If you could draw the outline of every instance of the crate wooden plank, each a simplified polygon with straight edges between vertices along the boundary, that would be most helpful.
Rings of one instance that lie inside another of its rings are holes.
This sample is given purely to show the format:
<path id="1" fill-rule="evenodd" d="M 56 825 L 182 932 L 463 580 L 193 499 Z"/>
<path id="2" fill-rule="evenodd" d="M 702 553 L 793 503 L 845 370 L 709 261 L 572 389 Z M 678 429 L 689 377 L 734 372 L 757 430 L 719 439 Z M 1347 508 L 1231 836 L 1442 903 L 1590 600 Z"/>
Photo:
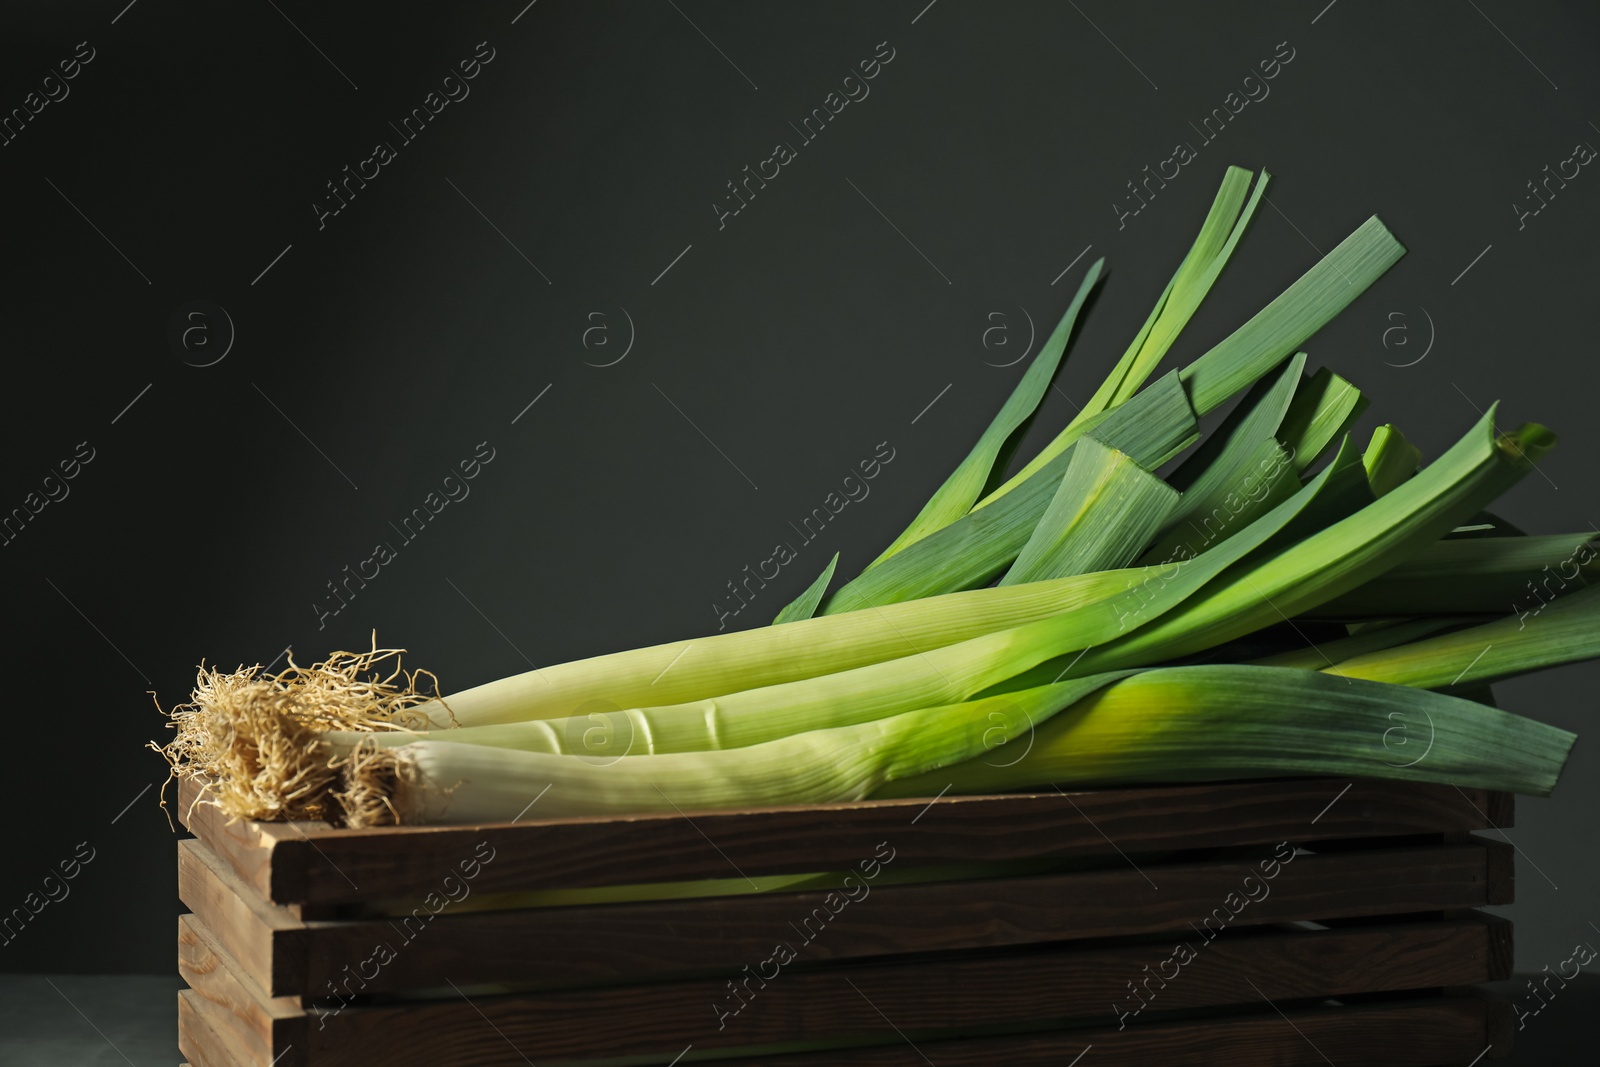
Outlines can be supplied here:
<path id="1" fill-rule="evenodd" d="M 194 1067 L 258 1067 L 258 1062 L 240 1057 L 213 1026 L 212 1020 L 221 1011 L 190 989 L 178 992 L 178 1034 L 180 1051 Z"/>
<path id="2" fill-rule="evenodd" d="M 538 820 L 536 808 L 520 823 L 464 827 L 390 827 L 356 831 L 313 824 L 251 824 L 253 831 L 229 829 L 202 806 L 189 816 L 191 829 L 270 900 L 282 903 L 345 903 L 384 897 L 420 896 L 437 888 L 441 877 L 485 843 L 495 857 L 479 874 L 473 889 L 486 892 L 731 877 L 734 868 L 748 875 L 849 869 L 887 839 L 908 865 L 1107 854 L 1114 847 L 1130 853 L 1316 838 L 1327 839 L 1467 831 L 1512 825 L 1510 795 L 1406 781 L 1295 779 L 942 798 L 715 812 Z M 187 782 L 180 791 L 180 812 L 187 812 L 197 787 Z"/>
<path id="3" fill-rule="evenodd" d="M 304 957 L 275 959 L 273 973 L 303 975 L 304 986 L 275 985 L 268 993 L 320 993 L 358 971 L 375 971 L 347 990 L 374 992 L 436 986 L 446 977 L 455 982 L 615 982 L 646 975 L 753 965 L 773 955 L 775 943 L 786 940 L 808 962 L 1180 930 L 1199 923 L 1259 870 L 1254 861 L 1219 859 L 982 881 L 881 886 L 861 901 L 831 909 L 823 891 L 442 915 L 404 929 L 387 919 L 304 924 Z M 1504 903 L 1511 850 L 1502 842 L 1477 841 L 1303 855 L 1282 866 L 1267 895 L 1225 921 L 1232 927 L 1305 919 L 1435 912 Z M 298 954 L 301 943 L 283 941 L 284 949 Z"/>
<path id="4" fill-rule="evenodd" d="M 302 1067 L 306 1048 L 307 1020 L 298 997 L 268 998 L 252 978 L 194 915 L 179 916 L 179 973 L 191 990 L 222 1010 L 212 1015 L 211 1026 L 228 1045 L 249 1059 L 273 1062 L 279 1067 Z"/>
<path id="5" fill-rule="evenodd" d="M 1370 1067 L 1461 1067 L 1507 1055 L 1512 1039 L 1510 1004 L 1475 994 L 1278 1010 L 1139 1025 L 1120 1030 L 1108 1026 L 1010 1036 L 975 1038 L 899 1037 L 892 1043 L 811 1053 L 730 1057 L 715 1061 L 727 1067 L 922 1067 L 929 1062 L 945 1067 L 1062 1067 L 1093 1049 L 1094 1062 L 1109 1067 L 1148 1067 L 1149 1063 L 1186 1067 L 1226 1063 L 1233 1067 L 1320 1067 L 1329 1062 Z M 481 1035 L 458 1031 L 458 1041 L 471 1044 L 461 1059 L 414 1058 L 396 1061 L 397 1067 L 432 1064 L 436 1067 L 522 1067 L 538 1054 L 498 1035 L 480 1021 Z M 315 1067 L 351 1067 L 376 1061 L 360 1057 L 314 1060 Z M 666 1064 L 671 1054 L 650 1063 Z M 235 1067 L 221 1062 L 202 1067 Z"/>
<path id="6" fill-rule="evenodd" d="M 1126 1029 L 1102 1028 L 1040 1035 L 905 1042 L 876 1048 L 730 1058 L 716 1061 L 720 1067 L 924 1067 L 931 1062 L 943 1067 L 1061 1067 L 1081 1057 L 1099 1067 L 1206 1067 L 1223 1062 L 1232 1067 L 1326 1067 L 1327 1063 L 1383 1067 L 1432 1067 L 1443 1064 L 1466 1066 L 1482 1053 L 1510 1015 L 1509 1006 L 1471 995 L 1375 1005 L 1367 1004 L 1256 1013 L 1249 1016 L 1182 1021 Z M 480 1060 L 481 1067 L 521 1064 L 520 1059 Z"/>
<path id="7" fill-rule="evenodd" d="M 725 978 L 565 993 L 487 997 L 329 1010 L 309 1032 L 309 1061 L 315 1067 L 374 1062 L 397 1067 L 449 1067 L 522 1062 L 511 1049 L 521 1049 L 533 1061 L 674 1053 L 691 1044 L 703 1050 L 795 1042 L 826 1033 L 894 1036 L 884 1017 L 908 1031 L 984 1026 L 1124 1013 L 1129 1025 L 1145 1025 L 1126 985 L 1156 971 L 1173 950 L 1171 941 L 1136 944 L 1104 944 L 877 962 L 779 974 L 770 982 L 752 981 L 744 1007 L 726 990 Z M 1474 914 L 1453 920 L 1319 931 L 1283 928 L 1225 935 L 1197 947 L 1195 958 L 1178 969 L 1171 982 L 1151 984 L 1150 1012 L 1259 1004 L 1262 997 L 1285 1000 L 1433 988 L 1489 981 L 1510 973 L 1509 922 Z"/>
<path id="8" fill-rule="evenodd" d="M 279 859 L 277 845 L 284 840 L 305 842 L 307 831 L 329 831 L 333 828 L 322 822 L 275 823 L 231 818 L 215 807 L 197 801 L 201 793 L 201 785 L 189 778 L 179 782 L 176 814 L 181 825 L 205 842 L 214 854 L 225 860 L 242 882 L 253 887 L 266 899 L 286 901 L 286 893 L 275 885 L 274 879 L 283 879 L 285 871 L 294 872 L 302 859 L 297 857 Z"/>
<path id="9" fill-rule="evenodd" d="M 256 891 L 246 885 L 200 841 L 179 841 L 179 900 L 202 920 L 210 934 L 238 962 L 240 972 L 252 977 L 268 997 L 297 994 L 305 990 L 305 924 L 295 918 L 285 906 L 267 904 Z"/>

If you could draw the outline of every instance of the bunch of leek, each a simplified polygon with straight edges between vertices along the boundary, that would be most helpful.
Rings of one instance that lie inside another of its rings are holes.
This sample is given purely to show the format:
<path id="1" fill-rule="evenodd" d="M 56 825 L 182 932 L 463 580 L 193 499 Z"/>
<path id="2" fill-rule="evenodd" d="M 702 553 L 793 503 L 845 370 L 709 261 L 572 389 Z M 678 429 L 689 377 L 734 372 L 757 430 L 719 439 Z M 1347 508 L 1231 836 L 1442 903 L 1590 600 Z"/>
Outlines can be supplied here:
<path id="1" fill-rule="evenodd" d="M 1081 784 L 1325 774 L 1407 778 L 1546 794 L 1553 788 L 1574 736 L 1458 694 L 1502 677 L 1600 654 L 1600 596 L 1581 591 L 1593 573 L 1589 534 L 1529 538 L 1484 511 L 1555 443 L 1539 425 L 1499 433 L 1491 412 L 1431 464 L 1387 425 L 1360 452 L 1346 433 L 1368 402 L 1353 385 L 1325 369 L 1309 374 L 1299 347 L 1404 253 L 1373 217 L 1229 337 L 1181 370 L 1151 377 L 1234 253 L 1263 195 L 1268 177 L 1230 167 L 1198 237 L 1121 358 L 1070 424 L 1008 478 L 1005 466 L 1056 372 L 1103 264 L 1091 264 L 1061 321 L 970 453 L 876 561 L 832 591 L 833 563 L 769 627 L 686 640 L 551 666 L 442 697 L 399 668 L 396 651 L 373 649 L 278 673 L 203 671 L 191 702 L 172 712 L 178 736 L 162 749 L 178 774 L 204 777 L 210 802 L 247 818 L 338 818 L 352 824 L 507 821 L 539 801 L 541 815 L 706 809 Z M 1396 717 L 1431 724 L 1424 755 L 1398 760 L 1392 742 Z M 1513 605 L 1553 566 L 1561 577 L 1533 619 Z M 1219 427 L 1200 441 L 1199 418 L 1239 398 Z M 1155 472 L 1189 451 L 1169 477 Z"/>

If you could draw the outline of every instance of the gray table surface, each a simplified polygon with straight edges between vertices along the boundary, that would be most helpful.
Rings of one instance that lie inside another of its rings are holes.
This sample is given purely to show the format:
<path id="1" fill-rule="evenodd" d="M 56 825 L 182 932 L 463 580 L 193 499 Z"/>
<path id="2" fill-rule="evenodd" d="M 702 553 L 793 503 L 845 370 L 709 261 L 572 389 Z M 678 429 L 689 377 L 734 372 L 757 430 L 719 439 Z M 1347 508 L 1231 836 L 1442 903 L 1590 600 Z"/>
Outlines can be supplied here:
<path id="1" fill-rule="evenodd" d="M 175 976 L 0 975 L 0 1064 L 4 1067 L 128 1067 L 172 1067 L 181 1062 L 177 1046 L 176 993 L 184 984 Z"/>
<path id="2" fill-rule="evenodd" d="M 183 985 L 176 977 L 0 975 L 0 1064 L 4 1067 L 171 1067 L 180 1062 L 176 1033 L 176 993 Z M 1480 1063 L 1494 1062 L 1512 1067 L 1562 1067 L 1595 1064 L 1596 1017 L 1600 1007 L 1600 975 L 1582 975 L 1556 994 L 1538 1014 L 1528 1016 L 1517 1036 L 1516 1054 L 1510 1059 L 1495 1060 L 1493 1050 Z M 1529 1009 L 1538 1005 L 1527 992 L 1526 976 L 1487 987 Z"/>

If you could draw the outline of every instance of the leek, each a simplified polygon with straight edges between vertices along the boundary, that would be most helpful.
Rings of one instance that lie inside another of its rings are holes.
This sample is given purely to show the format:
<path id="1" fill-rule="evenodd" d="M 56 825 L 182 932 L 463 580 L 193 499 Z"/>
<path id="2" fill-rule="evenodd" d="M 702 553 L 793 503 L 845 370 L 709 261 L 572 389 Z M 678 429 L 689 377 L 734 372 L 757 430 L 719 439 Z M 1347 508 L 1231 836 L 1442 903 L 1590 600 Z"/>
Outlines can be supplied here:
<path id="1" fill-rule="evenodd" d="M 545 667 L 442 697 L 430 674 L 401 670 L 396 649 L 337 654 L 308 668 L 200 672 L 192 702 L 171 711 L 176 737 L 161 749 L 177 773 L 205 777 L 207 802 L 249 818 L 340 818 L 352 824 L 504 821 L 540 799 L 539 817 L 699 810 L 1021 788 L 1282 775 L 1373 775 L 1547 794 L 1560 774 L 1573 735 L 1490 706 L 1484 686 L 1501 678 L 1600 655 L 1600 600 L 1592 532 L 1530 537 L 1484 510 L 1555 443 L 1537 423 L 1498 435 L 1492 410 L 1431 464 L 1390 425 L 1359 455 L 1347 436 L 1369 399 L 1330 369 L 1307 375 L 1300 345 L 1392 265 L 1405 250 L 1373 217 L 1252 318 L 1185 368 L 1153 376 L 1229 260 L 1263 197 L 1268 175 L 1229 169 L 1198 237 L 1129 346 L 1080 413 L 1013 475 L 1004 475 L 1011 451 L 1039 408 L 1103 266 L 1092 264 L 1058 325 L 977 443 L 902 533 L 860 574 L 829 594 L 839 556 L 766 628 L 682 640 Z M 1167 480 L 1154 473 L 1200 439 L 1199 421 L 1244 390 L 1246 395 Z M 1395 721 L 1429 726 L 1425 744 L 1397 750 Z M 783 890 L 807 883 L 787 876 L 750 888 Z M 636 886 L 623 891 L 672 894 L 696 888 Z"/>

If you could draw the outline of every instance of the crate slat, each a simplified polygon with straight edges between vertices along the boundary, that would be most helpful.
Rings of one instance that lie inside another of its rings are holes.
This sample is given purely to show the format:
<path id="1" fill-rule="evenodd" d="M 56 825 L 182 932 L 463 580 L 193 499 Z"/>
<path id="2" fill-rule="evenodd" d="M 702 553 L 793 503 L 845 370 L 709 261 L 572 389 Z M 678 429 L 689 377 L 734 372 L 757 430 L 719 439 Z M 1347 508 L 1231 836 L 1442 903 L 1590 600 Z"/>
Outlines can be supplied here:
<path id="1" fill-rule="evenodd" d="M 456 1067 L 497 1062 L 515 1045 L 535 1060 L 640 1055 L 693 1045 L 702 1049 L 795 1042 L 820 1031 L 869 1034 L 884 1032 L 886 1016 L 903 1030 L 971 1027 L 1134 1011 L 1138 1005 L 1124 985 L 1154 971 L 1173 949 L 1170 942 L 973 954 L 940 960 L 880 963 L 780 974 L 764 989 L 754 981 L 750 1002 L 735 1014 L 724 1014 L 734 1002 L 722 979 L 539 995 L 519 995 L 345 1009 L 320 1020 L 308 1038 L 314 1065 L 348 1063 L 354 1051 L 395 1067 Z M 1509 923 L 1489 916 L 1470 916 L 1439 923 L 1396 924 L 1331 931 L 1280 929 L 1220 937 L 1199 950 L 1165 988 L 1152 984 L 1151 1011 L 1259 1003 L 1260 998 L 1293 999 L 1483 983 L 1509 971 Z"/>
<path id="2" fill-rule="evenodd" d="M 1302 1008 L 1202 1020 L 1164 1022 L 1122 1030 L 1106 1027 L 1000 1037 L 905 1040 L 868 1047 L 819 1052 L 730 1057 L 714 1061 L 723 1067 L 922 1067 L 931 1062 L 943 1067 L 1063 1067 L 1092 1052 L 1095 1063 L 1110 1067 L 1146 1067 L 1153 1062 L 1178 1067 L 1204 1067 L 1223 1062 L 1235 1067 L 1321 1067 L 1328 1062 L 1378 1067 L 1429 1067 L 1475 1063 L 1509 1054 L 1512 1030 L 1510 1004 L 1477 994 L 1341 1006 Z M 531 1058 L 480 1022 L 481 1033 L 462 1031 L 450 1059 L 412 1057 L 391 1061 L 377 1060 L 360 1051 L 341 1058 L 314 1061 L 318 1067 L 368 1067 L 376 1061 L 400 1067 L 525 1067 Z M 194 1067 L 275 1067 L 267 1060 L 235 1058 L 210 1031 L 208 1004 L 189 992 L 179 993 L 180 1047 Z M 670 1058 L 653 1061 L 664 1067 Z"/>
<path id="3" fill-rule="evenodd" d="M 306 1016 L 298 997 L 268 998 L 248 973 L 197 917 L 188 914 L 179 917 L 179 973 L 192 991 L 220 1009 L 209 1018 L 210 1029 L 225 1039 L 227 1044 L 249 1059 L 263 1059 L 270 1062 L 284 1049 L 306 1048 Z M 277 1061 L 277 1067 L 300 1067 L 301 1057 L 291 1054 Z"/>
<path id="4" fill-rule="evenodd" d="M 1148 1067 L 1152 1062 L 1187 1067 L 1226 1063 L 1236 1067 L 1320 1067 L 1328 1062 L 1376 1067 L 1430 1067 L 1442 1064 L 1465 1065 L 1508 1055 L 1512 1038 L 1510 1004 L 1475 994 L 1261 1012 L 1217 1018 L 1153 1023 L 1120 1030 L 1109 1026 L 1001 1037 L 896 1039 L 895 1043 L 822 1052 L 730 1057 L 714 1061 L 726 1067 L 920 1067 L 932 1061 L 942 1067 L 1062 1067 L 1089 1053 L 1104 1067 Z M 360 1049 L 335 1058 L 314 1060 L 316 1067 L 367 1067 L 375 1061 L 402 1067 L 525 1067 L 537 1050 L 524 1050 L 480 1021 L 477 1028 L 463 1028 L 442 1059 L 414 1053 L 400 1060 L 376 1060 Z M 180 1046 L 195 1067 L 272 1067 L 266 1059 L 236 1059 L 209 1030 L 208 1005 L 188 992 L 180 993 Z M 664 1066 L 674 1053 L 653 1062 Z"/>
<path id="5" fill-rule="evenodd" d="M 1490 1034 L 1506 1028 L 1499 1016 L 1510 1019 L 1509 1007 L 1473 995 L 1385 1005 L 1361 1005 L 1297 1010 L 1246 1017 L 1155 1024 L 1121 1031 L 1109 1028 L 1027 1037 L 973 1038 L 828 1052 L 731 1058 L 717 1061 L 718 1067 L 924 1067 L 931 1062 L 943 1067 L 1064 1067 L 1080 1056 L 1099 1067 L 1206 1067 L 1223 1062 L 1233 1067 L 1325 1067 L 1328 1063 L 1383 1067 L 1432 1067 L 1439 1064 L 1468 1064 L 1490 1044 Z M 484 1067 L 508 1067 L 519 1060 L 482 1061 Z"/>
<path id="6" fill-rule="evenodd" d="M 229 1044 L 213 1025 L 213 1020 L 221 1015 L 221 1010 L 192 990 L 181 990 L 178 995 L 179 1050 L 196 1067 L 256 1067 L 260 1061 Z"/>
<path id="7" fill-rule="evenodd" d="M 333 829 L 323 823 L 274 823 L 241 819 L 233 820 L 214 806 L 197 802 L 202 792 L 202 786 L 190 778 L 179 781 L 176 814 L 179 824 L 209 845 L 214 854 L 223 859 L 244 883 L 251 886 L 265 899 L 282 902 L 292 902 L 274 888 L 274 878 L 283 879 L 285 871 L 293 871 L 297 864 L 278 854 L 276 845 L 283 840 L 305 841 L 305 832 Z"/>
<path id="8" fill-rule="evenodd" d="M 180 843 L 180 897 L 258 979 L 267 995 L 320 995 L 346 981 L 364 961 L 379 959 L 375 974 L 343 989 L 368 993 L 437 986 L 445 974 L 458 983 L 526 981 L 538 978 L 537 960 L 560 961 L 560 980 L 568 984 L 754 964 L 770 956 L 777 940 L 791 941 L 812 961 L 1175 930 L 1202 919 L 1259 870 L 1255 860 L 1204 861 L 984 880 L 976 893 L 971 882 L 888 885 L 832 912 L 823 891 L 439 915 L 416 919 L 300 922 L 284 907 L 261 902 L 197 841 Z M 1511 849 L 1502 842 L 1477 841 L 1303 855 L 1282 866 L 1263 900 L 1248 904 L 1228 925 L 1467 909 L 1506 902 Z"/>
<path id="9" fill-rule="evenodd" d="M 198 841 L 179 841 L 179 901 L 203 919 L 208 929 L 239 963 L 243 973 L 251 975 L 269 997 L 305 992 L 306 926 L 285 907 L 268 903 L 238 879 L 235 873 Z"/>
<path id="10" fill-rule="evenodd" d="M 242 821 L 231 828 L 214 808 L 190 806 L 199 787 L 188 781 L 180 787 L 179 810 L 188 827 L 266 898 L 279 903 L 340 903 L 423 894 L 437 887 L 440 876 L 485 842 L 495 856 L 474 884 L 482 892 L 724 878 L 739 870 L 747 875 L 801 873 L 849 868 L 887 839 L 909 865 L 1104 854 L 1108 839 L 1125 852 L 1183 849 L 1202 839 L 1208 846 L 1261 844 L 1312 837 L 1327 839 L 1479 830 L 1513 825 L 1508 793 L 1385 780 L 1290 779 L 971 797 L 878 801 L 821 806 L 538 821 L 536 806 L 522 822 L 468 827 L 391 827 L 355 831 L 311 823 L 273 825 Z"/>
<path id="11" fill-rule="evenodd" d="M 309 991 L 339 980 L 345 966 L 370 957 L 379 943 L 391 944 L 397 955 L 367 987 L 373 991 L 417 987 L 444 971 L 465 982 L 528 980 L 530 958 L 559 961 L 563 981 L 613 981 L 631 975 L 741 966 L 770 956 L 775 941 L 819 930 L 803 947 L 808 959 L 824 960 L 1132 934 L 1183 927 L 1218 906 L 1256 866 L 1239 862 L 1200 862 L 1145 868 L 1159 890 L 1133 869 L 985 880 L 979 893 L 968 883 L 886 886 L 830 917 L 821 892 L 671 901 L 439 916 L 406 941 L 385 921 L 308 924 L 305 973 Z M 1505 901 L 1492 890 L 1510 866 L 1510 847 L 1497 841 L 1303 856 L 1283 868 L 1265 901 L 1250 905 L 1234 923 L 1245 923 L 1466 909 Z M 407 951 L 426 939 L 425 953 Z"/>

